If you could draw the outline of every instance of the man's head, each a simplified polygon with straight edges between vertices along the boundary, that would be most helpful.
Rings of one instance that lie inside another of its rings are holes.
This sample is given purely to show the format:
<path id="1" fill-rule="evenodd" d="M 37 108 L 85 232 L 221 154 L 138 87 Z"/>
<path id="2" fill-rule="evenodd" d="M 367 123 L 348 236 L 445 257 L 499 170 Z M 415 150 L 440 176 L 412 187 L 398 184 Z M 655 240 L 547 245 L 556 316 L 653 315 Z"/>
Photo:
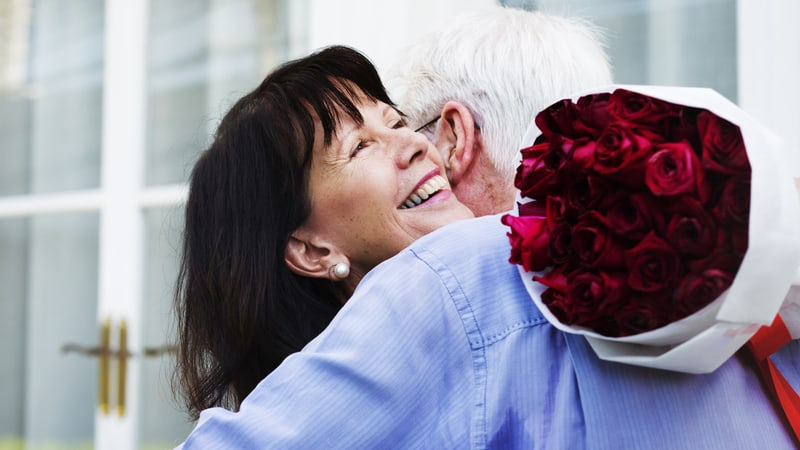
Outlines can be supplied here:
<path id="1" fill-rule="evenodd" d="M 599 31 L 586 21 L 508 8 L 498 7 L 461 15 L 450 21 L 442 28 L 411 45 L 389 72 L 389 84 L 398 96 L 400 110 L 408 115 L 410 124 L 419 127 L 436 118 L 440 118 L 423 129 L 442 154 L 455 194 L 479 216 L 512 209 L 515 193 L 513 179 L 519 156 L 519 144 L 534 115 L 554 101 L 579 91 L 611 83 L 611 72 Z"/>

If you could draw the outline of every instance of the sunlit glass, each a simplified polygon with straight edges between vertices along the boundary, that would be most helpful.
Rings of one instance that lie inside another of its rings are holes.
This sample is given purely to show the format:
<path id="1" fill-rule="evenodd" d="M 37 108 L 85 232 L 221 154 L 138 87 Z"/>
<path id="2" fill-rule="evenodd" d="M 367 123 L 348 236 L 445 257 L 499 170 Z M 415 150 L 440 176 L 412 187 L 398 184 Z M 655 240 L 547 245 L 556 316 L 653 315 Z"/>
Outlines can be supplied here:
<path id="1" fill-rule="evenodd" d="M 437 122 L 439 120 L 440 116 L 438 116 L 433 119 L 427 122 L 413 131 L 418 132 L 419 132 L 423 130 Z"/>

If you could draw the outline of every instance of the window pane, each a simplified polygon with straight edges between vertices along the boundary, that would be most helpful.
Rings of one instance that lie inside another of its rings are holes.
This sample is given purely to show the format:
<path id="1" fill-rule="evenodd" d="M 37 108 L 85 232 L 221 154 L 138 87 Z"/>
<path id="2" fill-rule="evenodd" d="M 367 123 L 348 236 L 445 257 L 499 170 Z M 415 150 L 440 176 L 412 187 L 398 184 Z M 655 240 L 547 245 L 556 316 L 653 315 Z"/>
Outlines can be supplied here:
<path id="1" fill-rule="evenodd" d="M 35 2 L 22 0 L 0 0 L 0 95 L 0 141 L 3 145 L 0 155 L 0 195 L 12 195 L 98 187 L 100 177 L 100 163 L 104 2 L 100 0 L 80 0 L 65 2 L 58 0 L 40 0 Z"/>
<path id="2" fill-rule="evenodd" d="M 737 63 L 736 0 L 505 0 L 498 3 L 561 14 L 584 16 L 606 30 L 615 83 L 677 85 L 711 87 L 733 101 L 737 101 Z"/>
<path id="3" fill-rule="evenodd" d="M 183 208 L 167 208 L 145 211 L 144 296 L 142 307 L 142 341 L 146 351 L 142 363 L 142 386 L 148 387 L 141 390 L 140 441 L 142 448 L 171 448 L 187 436 L 193 426 L 177 400 L 172 397 L 171 378 L 175 365 L 175 359 L 169 349 L 175 338 L 175 322 L 171 309 L 173 292 L 177 272 L 180 238 L 183 227 Z"/>
<path id="4" fill-rule="evenodd" d="M 208 143 L 208 136 L 213 132 L 218 120 L 233 101 L 256 86 L 270 68 L 284 60 L 288 51 L 287 4 L 286 0 L 205 0 L 193 2 L 178 0 L 166 0 L 150 3 L 147 81 L 148 85 L 146 177 L 146 185 L 168 184 L 185 181 L 196 156 Z"/>
<path id="5" fill-rule="evenodd" d="M 4 358 L 0 360 L 0 371 L 3 380 L 0 397 L 4 404 L 0 418 L 0 447 L 25 444 L 30 449 L 91 448 L 94 430 L 94 414 L 97 402 L 98 362 L 96 358 L 65 350 L 74 345 L 86 348 L 96 346 L 98 342 L 97 309 L 98 217 L 96 213 L 77 213 L 20 219 L 0 220 L 0 283 L 2 295 L 0 302 L 0 334 Z"/>

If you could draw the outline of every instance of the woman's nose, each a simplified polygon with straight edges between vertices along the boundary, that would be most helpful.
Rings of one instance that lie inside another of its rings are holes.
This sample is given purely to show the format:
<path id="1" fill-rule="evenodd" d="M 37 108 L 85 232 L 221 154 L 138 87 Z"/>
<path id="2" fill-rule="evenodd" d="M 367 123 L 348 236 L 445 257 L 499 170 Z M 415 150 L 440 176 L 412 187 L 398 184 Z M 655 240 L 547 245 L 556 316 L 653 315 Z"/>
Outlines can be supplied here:
<path id="1" fill-rule="evenodd" d="M 395 152 L 398 166 L 402 168 L 410 166 L 414 161 L 424 159 L 429 149 L 430 143 L 425 136 L 410 129 L 406 128 L 398 130 L 399 134 L 398 145 L 401 147 Z"/>

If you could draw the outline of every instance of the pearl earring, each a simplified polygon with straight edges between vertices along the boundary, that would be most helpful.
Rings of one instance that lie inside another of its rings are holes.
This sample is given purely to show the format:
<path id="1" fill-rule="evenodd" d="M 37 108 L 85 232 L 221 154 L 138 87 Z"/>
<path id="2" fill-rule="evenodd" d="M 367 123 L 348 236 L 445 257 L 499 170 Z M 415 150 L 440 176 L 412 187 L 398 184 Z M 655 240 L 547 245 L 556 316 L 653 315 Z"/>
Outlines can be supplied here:
<path id="1" fill-rule="evenodd" d="M 331 270 L 335 278 L 342 280 L 347 278 L 350 272 L 350 268 L 348 264 L 344 263 L 338 263 L 331 267 Z"/>

